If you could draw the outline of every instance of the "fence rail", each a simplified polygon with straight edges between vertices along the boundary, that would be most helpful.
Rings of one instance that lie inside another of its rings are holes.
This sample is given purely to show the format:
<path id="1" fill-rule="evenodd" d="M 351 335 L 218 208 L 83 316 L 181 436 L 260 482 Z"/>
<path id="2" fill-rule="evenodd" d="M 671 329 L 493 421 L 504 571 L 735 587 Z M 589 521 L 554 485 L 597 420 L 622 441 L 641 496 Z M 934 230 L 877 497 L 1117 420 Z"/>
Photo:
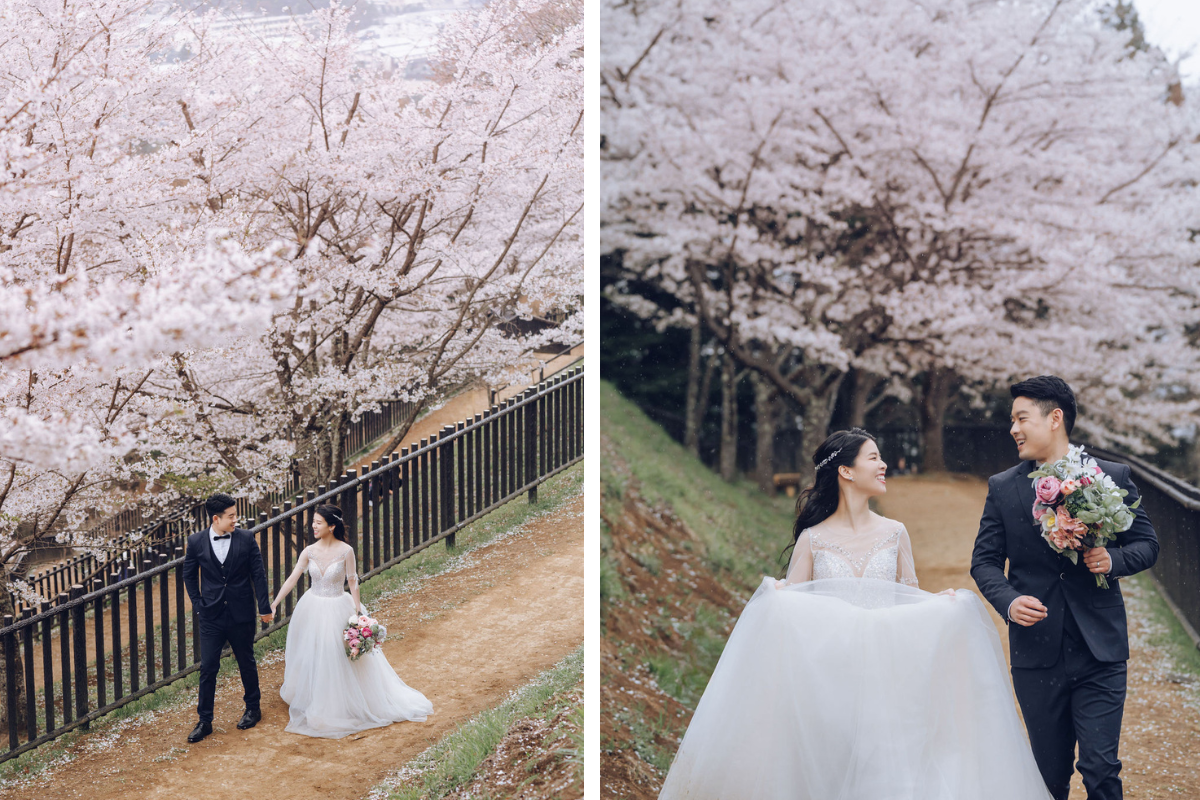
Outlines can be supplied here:
<path id="1" fill-rule="evenodd" d="M 536 503 L 538 484 L 583 459 L 583 368 L 570 368 L 515 397 L 375 462 L 362 476 L 350 469 L 332 485 L 298 495 L 259 517 L 251 532 L 259 542 L 273 597 L 291 571 L 305 543 L 316 506 L 328 502 L 342 509 L 348 541 L 355 549 L 364 581 L 442 540 L 453 547 L 456 531 L 523 493 Z M 0 755 L 0 763 L 40 745 L 195 671 L 199 666 L 199 640 L 190 634 L 199 624 L 185 594 L 182 576 L 183 548 L 179 544 L 139 552 L 131 563 L 131 574 L 107 571 L 102 588 L 89 591 L 79 584 L 37 609 L 25 609 L 18 620 L 6 615 L 0 632 L 4 672 L 4 707 L 8 747 Z M 278 621 L 259 630 L 258 639 L 284 626 L 310 582 L 307 575 L 283 601 Z"/>

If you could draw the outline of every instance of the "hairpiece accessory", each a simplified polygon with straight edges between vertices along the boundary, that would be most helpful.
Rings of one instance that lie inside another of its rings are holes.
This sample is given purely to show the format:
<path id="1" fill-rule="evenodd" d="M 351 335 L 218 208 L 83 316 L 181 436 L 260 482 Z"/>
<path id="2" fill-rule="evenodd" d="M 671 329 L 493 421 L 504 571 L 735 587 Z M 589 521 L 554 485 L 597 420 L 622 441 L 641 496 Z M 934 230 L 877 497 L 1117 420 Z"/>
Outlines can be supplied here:
<path id="1" fill-rule="evenodd" d="M 840 453 L 841 449 L 840 447 L 816 466 L 816 470 L 818 471 L 826 465 L 836 457 Z"/>

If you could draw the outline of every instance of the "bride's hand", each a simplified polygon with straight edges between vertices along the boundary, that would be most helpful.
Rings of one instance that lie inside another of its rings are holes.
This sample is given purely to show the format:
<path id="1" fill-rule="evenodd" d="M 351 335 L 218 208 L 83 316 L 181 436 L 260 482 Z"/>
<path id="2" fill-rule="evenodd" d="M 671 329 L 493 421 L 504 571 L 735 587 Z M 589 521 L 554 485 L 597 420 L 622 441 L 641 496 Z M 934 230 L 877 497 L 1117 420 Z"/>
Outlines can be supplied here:
<path id="1" fill-rule="evenodd" d="M 956 590 L 952 589 L 947 589 L 937 593 L 938 596 L 948 596 L 952 598 L 956 598 Z"/>

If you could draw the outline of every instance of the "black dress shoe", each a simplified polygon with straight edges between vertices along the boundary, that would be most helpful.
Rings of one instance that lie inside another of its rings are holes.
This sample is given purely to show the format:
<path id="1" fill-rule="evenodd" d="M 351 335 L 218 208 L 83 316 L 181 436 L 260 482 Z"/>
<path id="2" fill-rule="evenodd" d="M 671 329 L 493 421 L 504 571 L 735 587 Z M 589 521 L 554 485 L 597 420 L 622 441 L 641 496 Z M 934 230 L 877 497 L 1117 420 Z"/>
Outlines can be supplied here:
<path id="1" fill-rule="evenodd" d="M 195 743 L 200 741 L 212 733 L 213 730 L 211 722 L 199 721 L 188 737 L 188 743 Z"/>
<path id="2" fill-rule="evenodd" d="M 252 728 L 263 718 L 259 709 L 247 709 L 238 723 L 236 727 L 241 730 Z"/>

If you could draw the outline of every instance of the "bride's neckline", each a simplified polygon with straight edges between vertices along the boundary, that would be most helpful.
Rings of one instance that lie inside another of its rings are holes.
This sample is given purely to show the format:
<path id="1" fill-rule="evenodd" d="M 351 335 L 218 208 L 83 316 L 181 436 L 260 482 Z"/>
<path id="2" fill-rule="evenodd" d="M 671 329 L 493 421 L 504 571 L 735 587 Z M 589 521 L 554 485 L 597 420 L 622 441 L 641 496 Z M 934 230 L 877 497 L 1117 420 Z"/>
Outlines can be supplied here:
<path id="1" fill-rule="evenodd" d="M 318 569 L 322 577 L 332 566 L 340 561 L 344 560 L 345 548 L 339 548 L 335 547 L 329 548 L 320 548 L 315 544 L 309 546 L 310 550 L 310 560 Z M 320 549 L 324 549 L 333 550 L 340 555 L 331 557 L 329 561 L 323 566 L 317 555 Z"/>
<path id="2" fill-rule="evenodd" d="M 876 528 L 881 534 L 877 537 L 871 536 L 865 532 L 853 532 L 848 534 L 841 531 L 834 531 L 819 528 L 819 524 L 805 529 L 810 535 L 824 538 L 828 540 L 867 539 L 885 540 L 896 534 L 903 528 L 903 524 L 897 521 L 881 517 L 885 522 Z"/>

